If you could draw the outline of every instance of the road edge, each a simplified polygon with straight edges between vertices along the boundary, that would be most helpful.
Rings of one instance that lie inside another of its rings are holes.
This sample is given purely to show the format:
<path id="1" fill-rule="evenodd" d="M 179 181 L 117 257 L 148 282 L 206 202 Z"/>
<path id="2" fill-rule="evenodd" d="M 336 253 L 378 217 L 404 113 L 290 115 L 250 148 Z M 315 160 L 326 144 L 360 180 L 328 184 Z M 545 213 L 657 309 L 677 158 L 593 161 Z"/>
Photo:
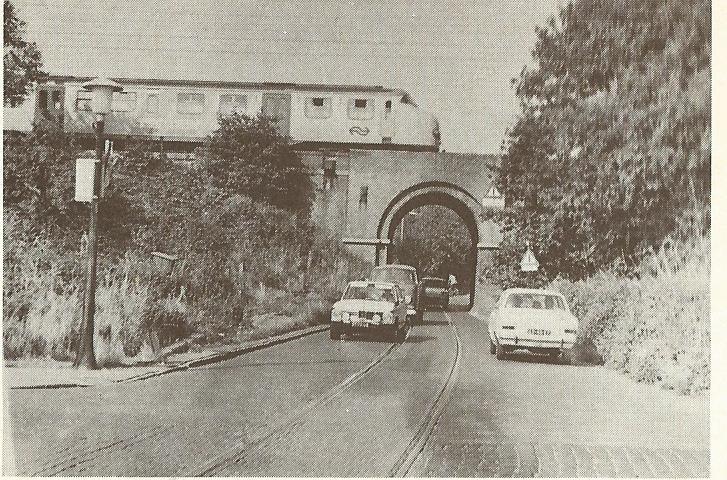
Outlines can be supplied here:
<path id="1" fill-rule="evenodd" d="M 283 334 L 247 343 L 229 351 L 217 352 L 197 358 L 172 366 L 155 371 L 143 373 L 129 377 L 96 384 L 92 383 L 68 383 L 12 386 L 7 389 L 12 390 L 59 389 L 105 387 L 145 380 L 175 372 L 228 360 L 244 354 L 270 347 L 330 329 L 327 323 L 293 331 Z"/>
<path id="2" fill-rule="evenodd" d="M 218 352 L 199 358 L 187 361 L 160 371 L 146 373 L 124 379 L 114 381 L 113 384 L 120 384 L 133 382 L 152 378 L 174 372 L 202 366 L 228 360 L 244 354 L 270 347 L 307 336 L 313 334 L 321 332 L 329 329 L 329 325 L 325 324 L 292 331 L 288 333 L 260 340 L 229 351 L 222 352 Z"/>

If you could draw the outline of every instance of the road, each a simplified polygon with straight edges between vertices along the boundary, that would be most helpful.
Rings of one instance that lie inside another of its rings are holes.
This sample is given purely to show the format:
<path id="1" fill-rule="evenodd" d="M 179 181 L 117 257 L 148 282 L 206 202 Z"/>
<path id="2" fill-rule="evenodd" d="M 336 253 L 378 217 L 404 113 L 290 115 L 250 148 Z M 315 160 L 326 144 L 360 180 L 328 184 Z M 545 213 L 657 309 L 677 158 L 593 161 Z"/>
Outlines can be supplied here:
<path id="1" fill-rule="evenodd" d="M 709 417 L 707 397 L 683 397 L 648 386 L 636 384 L 617 373 L 598 367 L 574 367 L 523 357 L 498 362 L 488 353 L 485 330 L 478 319 L 463 312 L 427 312 L 424 325 L 415 328 L 402 346 L 371 340 L 331 341 L 325 332 L 248 354 L 221 363 L 128 384 L 94 388 L 46 390 L 12 390 L 4 392 L 10 419 L 10 436 L 16 465 L 6 466 L 19 475 L 170 476 L 220 475 L 383 476 L 404 474 L 422 476 L 708 476 Z"/>

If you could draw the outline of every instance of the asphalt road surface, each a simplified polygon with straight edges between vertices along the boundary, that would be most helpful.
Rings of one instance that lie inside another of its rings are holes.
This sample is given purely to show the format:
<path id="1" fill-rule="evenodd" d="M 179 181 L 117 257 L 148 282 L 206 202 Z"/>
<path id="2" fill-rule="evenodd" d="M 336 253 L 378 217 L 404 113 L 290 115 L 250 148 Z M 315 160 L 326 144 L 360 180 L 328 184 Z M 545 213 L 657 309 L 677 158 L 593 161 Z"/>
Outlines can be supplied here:
<path id="1" fill-rule="evenodd" d="M 427 312 L 424 325 L 416 327 L 401 346 L 370 339 L 330 340 L 325 332 L 251 353 L 221 363 L 128 384 L 89 388 L 5 391 L 7 417 L 4 449 L 11 448 L 15 465 L 4 465 L 5 472 L 22 475 L 165 476 L 219 475 L 380 476 L 708 476 L 709 421 L 707 397 L 690 398 L 635 383 L 620 374 L 598 367 L 565 366 L 525 355 L 500 362 L 488 353 L 486 330 L 476 318 L 461 312 Z"/>

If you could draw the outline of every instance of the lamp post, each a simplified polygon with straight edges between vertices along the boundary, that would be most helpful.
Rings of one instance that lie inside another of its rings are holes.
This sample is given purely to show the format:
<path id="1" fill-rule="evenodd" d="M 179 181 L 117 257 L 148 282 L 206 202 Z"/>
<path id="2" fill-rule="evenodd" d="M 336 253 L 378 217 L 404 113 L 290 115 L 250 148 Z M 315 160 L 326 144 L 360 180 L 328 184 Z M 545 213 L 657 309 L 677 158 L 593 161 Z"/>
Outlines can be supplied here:
<path id="1" fill-rule="evenodd" d="M 124 89 L 121 85 L 111 80 L 103 78 L 97 78 L 83 84 L 82 87 L 92 93 L 91 104 L 91 109 L 95 117 L 94 127 L 96 139 L 96 156 L 93 185 L 93 195 L 90 205 L 90 220 L 88 240 L 88 262 L 84 302 L 83 321 L 81 329 L 81 339 L 75 365 L 93 369 L 97 368 L 93 345 L 94 335 L 95 294 L 96 284 L 97 244 L 97 227 L 98 205 L 101 189 L 104 142 L 103 136 L 105 115 L 110 112 L 113 92 L 119 92 Z"/>

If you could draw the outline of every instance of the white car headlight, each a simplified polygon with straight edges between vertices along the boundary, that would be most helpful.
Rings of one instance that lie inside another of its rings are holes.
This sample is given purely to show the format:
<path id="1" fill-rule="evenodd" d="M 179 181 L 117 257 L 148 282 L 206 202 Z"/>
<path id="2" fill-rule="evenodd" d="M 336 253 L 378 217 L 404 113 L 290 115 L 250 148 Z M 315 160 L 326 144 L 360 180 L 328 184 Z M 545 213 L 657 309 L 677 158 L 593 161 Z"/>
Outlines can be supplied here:
<path id="1" fill-rule="evenodd" d="M 348 321 L 350 318 L 350 314 L 351 313 L 343 311 L 345 312 L 341 312 L 341 320 L 344 321 Z"/>
<path id="2" fill-rule="evenodd" d="M 372 316 L 372 321 L 375 323 L 380 323 L 382 319 L 382 316 L 379 314 L 377 313 Z"/>

